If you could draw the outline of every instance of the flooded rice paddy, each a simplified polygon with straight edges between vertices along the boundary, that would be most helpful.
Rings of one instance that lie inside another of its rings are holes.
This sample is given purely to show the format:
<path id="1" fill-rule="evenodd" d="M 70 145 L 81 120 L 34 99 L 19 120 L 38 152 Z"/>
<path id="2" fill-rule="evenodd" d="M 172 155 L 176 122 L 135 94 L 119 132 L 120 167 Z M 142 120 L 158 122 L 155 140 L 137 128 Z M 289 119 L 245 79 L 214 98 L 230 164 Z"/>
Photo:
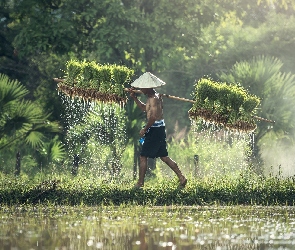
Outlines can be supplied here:
<path id="1" fill-rule="evenodd" d="M 216 250 L 231 249 L 295 249 L 295 209 L 291 207 L 228 206 L 224 207 L 217 206 L 187 207 L 176 206 L 164 207 L 122 206 L 118 207 L 114 206 L 84 207 L 86 206 L 73 207 L 37 205 L 39 206 L 0 207 L 0 249 L 52 249 L 56 250 L 79 249 L 130 249 L 134 250 L 159 249 L 180 249 L 184 250 L 197 249 L 212 249 Z"/>

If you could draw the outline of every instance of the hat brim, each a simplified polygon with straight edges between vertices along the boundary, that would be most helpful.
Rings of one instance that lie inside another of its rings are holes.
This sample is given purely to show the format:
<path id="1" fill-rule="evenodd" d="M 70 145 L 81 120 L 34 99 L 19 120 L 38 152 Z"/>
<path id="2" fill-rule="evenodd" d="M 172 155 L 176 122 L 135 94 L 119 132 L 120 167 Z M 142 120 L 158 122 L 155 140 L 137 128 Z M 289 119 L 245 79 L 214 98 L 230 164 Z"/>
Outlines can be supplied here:
<path id="1" fill-rule="evenodd" d="M 131 84 L 132 87 L 141 88 L 157 88 L 162 86 L 166 84 L 166 83 L 151 73 L 150 72 L 146 72 L 137 79 L 132 83 Z"/>

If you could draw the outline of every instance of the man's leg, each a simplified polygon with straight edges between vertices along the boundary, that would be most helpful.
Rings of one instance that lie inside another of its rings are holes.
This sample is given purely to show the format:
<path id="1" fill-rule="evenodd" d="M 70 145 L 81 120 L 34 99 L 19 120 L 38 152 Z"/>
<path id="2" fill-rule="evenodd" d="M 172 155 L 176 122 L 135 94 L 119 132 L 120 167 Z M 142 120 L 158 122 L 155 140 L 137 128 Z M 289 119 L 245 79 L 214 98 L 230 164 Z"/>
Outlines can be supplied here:
<path id="1" fill-rule="evenodd" d="M 139 179 L 136 185 L 134 186 L 137 187 L 143 187 L 144 185 L 144 180 L 147 169 L 147 157 L 145 156 L 140 156 L 140 160 L 139 173 Z"/>
<path id="2" fill-rule="evenodd" d="M 180 184 L 181 185 L 179 186 L 184 188 L 187 183 L 187 180 L 180 170 L 176 162 L 171 159 L 171 158 L 167 156 L 165 157 L 160 157 L 160 159 L 164 162 L 175 172 L 179 179 Z"/>

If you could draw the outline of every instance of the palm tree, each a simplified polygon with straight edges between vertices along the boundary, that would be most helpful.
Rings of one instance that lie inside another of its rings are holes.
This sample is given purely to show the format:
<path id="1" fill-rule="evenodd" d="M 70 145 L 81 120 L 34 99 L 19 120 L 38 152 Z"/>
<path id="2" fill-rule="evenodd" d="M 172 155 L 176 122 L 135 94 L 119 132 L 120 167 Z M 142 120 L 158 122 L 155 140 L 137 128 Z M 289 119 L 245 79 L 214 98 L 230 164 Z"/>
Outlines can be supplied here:
<path id="1" fill-rule="evenodd" d="M 275 121 L 275 123 L 257 122 L 257 127 L 255 145 L 255 156 L 259 155 L 259 146 L 263 141 L 271 139 L 272 141 L 276 143 L 284 141 L 290 145 L 294 145 L 295 133 L 294 135 L 295 117 L 295 97 L 295 75 L 283 73 L 282 71 L 283 64 L 280 60 L 273 57 L 263 56 L 253 57 L 252 61 L 244 61 L 236 63 L 230 70 L 219 75 L 219 77 L 222 81 L 239 83 L 249 90 L 249 92 L 261 97 L 261 107 L 257 111 L 259 116 Z"/>
<path id="2" fill-rule="evenodd" d="M 29 100 L 23 100 L 28 93 L 28 90 L 16 80 L 11 80 L 7 75 L 0 74 L 0 150 L 3 150 L 9 147 L 17 146 L 19 151 L 23 145 L 29 145 L 32 149 L 40 151 L 46 141 L 48 141 L 47 135 L 50 133 L 57 133 L 61 132 L 61 126 L 56 122 L 51 122 L 48 120 L 49 114 L 45 114 L 41 108 L 35 103 Z M 58 154 L 62 153 L 63 150 L 61 146 L 59 153 Z"/>

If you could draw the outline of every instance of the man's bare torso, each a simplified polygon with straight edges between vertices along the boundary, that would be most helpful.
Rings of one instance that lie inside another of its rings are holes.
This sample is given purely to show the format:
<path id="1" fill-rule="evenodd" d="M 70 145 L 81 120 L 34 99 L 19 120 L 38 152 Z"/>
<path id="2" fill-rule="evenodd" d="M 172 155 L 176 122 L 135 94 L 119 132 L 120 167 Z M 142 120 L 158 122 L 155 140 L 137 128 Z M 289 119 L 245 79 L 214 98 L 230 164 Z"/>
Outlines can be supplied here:
<path id="1" fill-rule="evenodd" d="M 154 117 L 156 121 L 157 120 L 162 120 L 163 118 L 163 103 L 162 99 L 158 93 L 155 93 L 153 96 L 149 97 L 148 98 L 146 104 L 146 110 L 147 118 L 149 121 L 150 117 Z"/>

